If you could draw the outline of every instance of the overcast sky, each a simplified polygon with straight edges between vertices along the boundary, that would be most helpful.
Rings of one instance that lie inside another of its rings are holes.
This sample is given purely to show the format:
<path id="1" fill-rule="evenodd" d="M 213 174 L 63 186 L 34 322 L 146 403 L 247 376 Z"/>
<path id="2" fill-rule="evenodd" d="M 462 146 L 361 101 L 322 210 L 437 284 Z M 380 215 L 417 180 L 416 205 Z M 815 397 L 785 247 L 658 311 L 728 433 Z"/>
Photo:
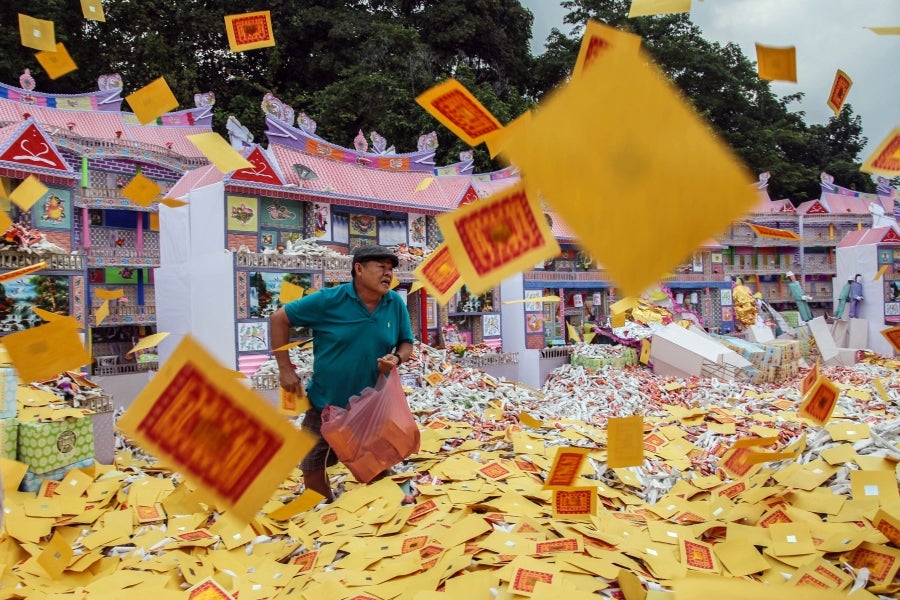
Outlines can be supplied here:
<path id="1" fill-rule="evenodd" d="M 900 0 L 693 0 L 691 18 L 707 39 L 724 44 L 730 41 L 739 44 L 744 54 L 753 62 L 756 58 L 755 43 L 771 46 L 796 46 L 798 83 L 772 82 L 772 89 L 778 96 L 799 92 L 806 94 L 802 103 L 789 105 L 792 111 L 804 110 L 806 124 L 824 124 L 834 114 L 825 104 L 837 69 L 845 71 L 853 82 L 847 101 L 861 118 L 868 145 L 859 158 L 863 161 L 900 122 L 900 36 L 880 36 L 865 28 L 871 26 L 900 26 Z M 520 0 L 535 15 L 533 47 L 535 53 L 543 53 L 547 35 L 554 26 L 568 34 L 570 29 L 561 22 L 566 12 L 557 0 Z"/>

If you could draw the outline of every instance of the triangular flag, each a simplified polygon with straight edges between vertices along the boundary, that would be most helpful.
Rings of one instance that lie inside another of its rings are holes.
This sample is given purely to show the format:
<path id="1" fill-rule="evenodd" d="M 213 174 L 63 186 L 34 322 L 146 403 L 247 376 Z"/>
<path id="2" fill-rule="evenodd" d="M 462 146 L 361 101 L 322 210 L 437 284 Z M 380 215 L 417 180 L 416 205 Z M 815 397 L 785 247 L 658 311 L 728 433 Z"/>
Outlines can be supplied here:
<path id="1" fill-rule="evenodd" d="M 416 100 L 425 110 L 443 124 L 468 145 L 475 146 L 482 142 L 490 134 L 503 128 L 499 122 L 461 83 L 454 79 L 449 79 L 419 95 Z"/>
<path id="2" fill-rule="evenodd" d="M 29 175 L 10 195 L 10 200 L 20 208 L 25 211 L 29 210 L 32 206 L 48 192 L 48 188 L 39 180 L 33 175 Z"/>
<path id="3" fill-rule="evenodd" d="M 95 326 L 101 325 L 104 320 L 109 316 L 110 311 L 109 304 L 109 300 L 105 300 L 95 311 Z"/>
<path id="4" fill-rule="evenodd" d="M 796 47 L 770 47 L 756 43 L 758 70 L 759 79 L 773 81 L 777 80 L 797 83 L 796 66 Z"/>
<path id="5" fill-rule="evenodd" d="M 40 167 L 44 169 L 51 169 L 71 173 L 72 170 L 59 153 L 53 141 L 29 119 L 28 123 L 17 139 L 12 143 L 0 155 L 0 161 L 6 161 L 29 167 Z"/>
<path id="6" fill-rule="evenodd" d="M 434 177 L 427 177 L 420 181 L 414 191 L 414 193 L 426 190 L 434 182 Z"/>
<path id="7" fill-rule="evenodd" d="M 126 197 L 141 206 L 145 207 L 150 206 L 157 197 L 162 192 L 162 188 L 154 182 L 139 172 L 121 191 L 122 196 Z"/>
<path id="8" fill-rule="evenodd" d="M 835 115 L 839 115 L 845 102 L 850 89 L 852 85 L 852 81 L 846 73 L 839 69 L 836 72 L 831 91 L 827 100 L 827 105 L 831 108 Z"/>
<path id="9" fill-rule="evenodd" d="M 56 47 L 54 21 L 37 19 L 21 13 L 18 13 L 19 28 L 22 45 L 33 49 L 53 52 Z"/>
<path id="10" fill-rule="evenodd" d="M 437 218 L 443 236 L 461 276 L 470 291 L 475 294 L 480 294 L 512 275 L 532 267 L 535 263 L 557 256 L 560 252 L 559 246 L 542 211 L 539 200 L 526 192 L 524 186 L 520 184 L 501 191 L 479 201 L 442 215 Z"/>
<path id="11" fill-rule="evenodd" d="M 125 98 L 139 122 L 143 125 L 151 123 L 164 114 L 177 108 L 179 104 L 164 78 L 160 77 L 149 84 L 129 95 Z"/>
<path id="12" fill-rule="evenodd" d="M 166 197 L 159 200 L 158 203 L 162 204 L 171 208 L 175 208 L 184 206 L 188 204 L 188 202 L 167 197 Z"/>
<path id="13" fill-rule="evenodd" d="M 898 126 L 882 141 L 872 154 L 868 157 L 860 168 L 861 172 L 871 173 L 888 177 L 894 177 L 900 175 L 900 126 Z"/>
<path id="14" fill-rule="evenodd" d="M 691 0 L 632 0 L 628 16 L 630 18 L 663 14 L 690 12 L 691 8 Z"/>
<path id="15" fill-rule="evenodd" d="M 94 293 L 98 299 L 105 300 L 117 300 L 124 296 L 124 288 L 119 288 L 111 290 L 106 289 L 102 288 L 94 288 Z"/>
<path id="16" fill-rule="evenodd" d="M 218 133 L 211 132 L 200 134 L 188 135 L 187 137 L 210 161 L 221 173 L 228 173 L 237 169 L 252 168 L 252 164 L 238 152 Z"/>
<path id="17" fill-rule="evenodd" d="M 157 346 L 160 342 L 168 336 L 170 332 L 161 332 L 144 337 L 137 342 L 138 343 L 126 354 L 131 354 L 135 352 Z"/>
<path id="18" fill-rule="evenodd" d="M 275 46 L 270 10 L 225 16 L 225 28 L 231 52 L 238 52 L 266 47 Z"/>
<path id="19" fill-rule="evenodd" d="M 304 293 L 304 288 L 287 281 L 282 281 L 279 296 L 279 300 L 283 306 L 284 305 L 292 301 L 303 297 Z"/>
<path id="20" fill-rule="evenodd" d="M 11 271 L 0 273 L 0 282 L 12 280 L 41 270 L 47 267 L 49 265 L 44 261 L 30 265 Z"/>
<path id="21" fill-rule="evenodd" d="M 255 147 L 247 156 L 247 160 L 252 166 L 251 168 L 239 169 L 233 172 L 230 176 L 231 180 L 249 181 L 257 183 L 276 185 L 284 185 L 284 182 L 277 172 L 270 163 L 259 147 Z"/>
<path id="22" fill-rule="evenodd" d="M 105 22 L 105 16 L 101 0 L 80 0 L 84 18 L 86 19 Z"/>
<path id="23" fill-rule="evenodd" d="M 56 79 L 77 69 L 77 66 L 69 54 L 62 42 L 56 44 L 56 48 L 54 52 L 43 51 L 36 53 L 35 57 L 47 73 L 51 79 Z"/>

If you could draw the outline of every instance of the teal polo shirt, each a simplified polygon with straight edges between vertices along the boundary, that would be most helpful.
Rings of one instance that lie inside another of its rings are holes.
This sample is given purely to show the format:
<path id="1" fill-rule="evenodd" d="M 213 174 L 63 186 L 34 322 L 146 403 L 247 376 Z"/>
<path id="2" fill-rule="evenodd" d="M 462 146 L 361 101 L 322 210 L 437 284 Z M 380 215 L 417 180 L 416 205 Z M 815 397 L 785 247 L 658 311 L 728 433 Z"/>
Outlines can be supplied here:
<path id="1" fill-rule="evenodd" d="M 358 394 L 365 388 L 376 384 L 379 374 L 377 359 L 389 353 L 401 342 L 413 342 L 409 314 L 401 296 L 393 290 L 388 291 L 371 313 L 359 298 L 351 282 L 324 289 L 291 302 L 283 307 L 292 326 L 310 327 L 313 331 L 314 356 L 313 375 L 307 387 L 307 395 L 314 406 L 321 409 L 327 405 L 346 406 L 351 396 Z"/>

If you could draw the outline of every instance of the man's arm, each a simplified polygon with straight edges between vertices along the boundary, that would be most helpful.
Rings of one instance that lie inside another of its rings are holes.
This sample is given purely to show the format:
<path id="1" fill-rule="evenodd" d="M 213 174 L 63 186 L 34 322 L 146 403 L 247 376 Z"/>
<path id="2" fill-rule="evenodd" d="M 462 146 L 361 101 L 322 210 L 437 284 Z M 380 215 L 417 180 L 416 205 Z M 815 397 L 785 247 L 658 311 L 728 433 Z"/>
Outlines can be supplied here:
<path id="1" fill-rule="evenodd" d="M 291 325 L 286 313 L 283 308 L 279 308 L 269 317 L 270 327 L 270 342 L 279 371 L 279 382 L 282 388 L 291 393 L 299 393 L 301 389 L 301 382 L 290 361 L 289 350 L 274 351 L 274 349 L 285 345 L 289 342 Z"/>

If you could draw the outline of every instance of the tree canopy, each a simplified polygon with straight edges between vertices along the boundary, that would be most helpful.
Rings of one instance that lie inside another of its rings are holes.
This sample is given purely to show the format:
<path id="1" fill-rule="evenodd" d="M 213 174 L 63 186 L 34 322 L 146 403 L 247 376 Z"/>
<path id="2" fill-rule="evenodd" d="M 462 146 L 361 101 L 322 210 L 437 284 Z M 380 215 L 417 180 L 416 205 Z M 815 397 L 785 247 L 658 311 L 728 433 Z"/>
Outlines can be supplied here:
<path id="1" fill-rule="evenodd" d="M 536 58 L 529 50 L 534 16 L 516 0 L 273 0 L 249 2 L 227 0 L 106 0 L 106 22 L 82 20 L 79 4 L 73 0 L 35 0 L 26 7 L 28 16 L 54 21 L 57 40 L 63 42 L 80 69 L 56 80 L 49 79 L 34 58 L 34 51 L 20 44 L 16 3 L 0 4 L 0 80 L 15 85 L 24 68 L 31 68 L 40 92 L 77 93 L 95 89 L 99 74 L 121 72 L 128 93 L 163 75 L 183 107 L 191 106 L 194 93 L 212 91 L 216 94 L 215 128 L 223 132 L 226 118 L 233 114 L 261 140 L 263 121 L 260 104 L 267 91 L 318 121 L 318 133 L 335 143 L 350 146 L 358 131 L 378 132 L 401 152 L 413 150 L 419 135 L 436 129 L 439 139 L 438 164 L 454 163 L 466 146 L 415 103 L 416 95 L 450 76 L 462 81 L 503 124 L 512 120 L 565 80 L 575 62 L 584 25 L 592 18 L 640 35 L 653 59 L 752 170 L 771 172 L 770 194 L 801 201 L 818 195 L 819 171 L 829 171 L 840 185 L 866 191 L 874 189 L 871 179 L 858 171 L 859 154 L 865 144 L 861 119 L 849 105 L 825 125 L 805 125 L 804 114 L 790 109 L 800 96 L 777 97 L 736 45 L 708 42 L 686 14 L 627 19 L 627 0 L 565 0 L 566 22 L 575 28 L 570 36 L 554 30 L 546 41 L 546 52 Z M 223 17 L 255 10 L 271 10 L 277 46 L 240 53 L 229 52 Z M 476 170 L 498 168 L 483 147 L 476 148 Z"/>

